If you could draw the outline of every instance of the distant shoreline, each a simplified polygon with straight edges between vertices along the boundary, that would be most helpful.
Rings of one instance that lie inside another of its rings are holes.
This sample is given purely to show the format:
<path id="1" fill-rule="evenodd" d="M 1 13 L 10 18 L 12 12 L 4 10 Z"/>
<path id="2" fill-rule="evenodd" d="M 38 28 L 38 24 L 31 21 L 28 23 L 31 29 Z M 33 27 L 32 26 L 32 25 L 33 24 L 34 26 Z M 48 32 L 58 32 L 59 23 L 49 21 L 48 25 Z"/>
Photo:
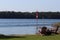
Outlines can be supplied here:
<path id="1" fill-rule="evenodd" d="M 36 18 L 0 18 L 0 19 L 36 19 Z M 42 19 L 42 18 L 38 18 L 38 19 Z M 58 18 L 54 18 L 54 19 L 58 19 Z M 44 19 L 47 19 L 47 18 L 44 18 Z M 53 19 L 53 18 L 50 18 L 50 19 Z M 49 18 L 48 18 L 49 19 Z M 60 18 L 59 19 L 60 19 Z"/>
<path id="2" fill-rule="evenodd" d="M 60 19 L 60 12 L 20 12 L 8 11 L 3 11 L 1 12 L 0 10 L 0 19 L 36 19 L 36 13 L 38 13 L 38 19 Z"/>

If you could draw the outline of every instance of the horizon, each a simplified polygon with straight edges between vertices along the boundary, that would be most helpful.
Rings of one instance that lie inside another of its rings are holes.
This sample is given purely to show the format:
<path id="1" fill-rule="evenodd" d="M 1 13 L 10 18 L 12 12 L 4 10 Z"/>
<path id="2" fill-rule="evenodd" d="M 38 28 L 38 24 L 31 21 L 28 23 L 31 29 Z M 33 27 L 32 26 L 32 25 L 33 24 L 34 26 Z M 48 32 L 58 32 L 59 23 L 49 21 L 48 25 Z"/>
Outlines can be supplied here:
<path id="1" fill-rule="evenodd" d="M 38 12 L 36 11 L 11 11 L 13 10 L 9 11 L 10 10 L 6 11 L 0 11 L 1 12 Z M 37 11 L 40 12 L 60 12 L 60 11 Z"/>

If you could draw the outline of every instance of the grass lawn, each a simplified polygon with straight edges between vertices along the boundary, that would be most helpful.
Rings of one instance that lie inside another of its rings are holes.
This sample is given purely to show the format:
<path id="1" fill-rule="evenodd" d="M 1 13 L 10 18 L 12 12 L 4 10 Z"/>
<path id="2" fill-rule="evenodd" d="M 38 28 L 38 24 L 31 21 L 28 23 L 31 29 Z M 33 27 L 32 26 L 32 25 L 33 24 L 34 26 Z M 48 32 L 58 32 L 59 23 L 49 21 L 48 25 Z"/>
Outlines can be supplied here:
<path id="1" fill-rule="evenodd" d="M 0 40 L 60 40 L 60 35 L 57 35 L 45 36 L 33 35 L 29 35 L 31 36 L 26 36 L 18 38 L 0 38 Z"/>

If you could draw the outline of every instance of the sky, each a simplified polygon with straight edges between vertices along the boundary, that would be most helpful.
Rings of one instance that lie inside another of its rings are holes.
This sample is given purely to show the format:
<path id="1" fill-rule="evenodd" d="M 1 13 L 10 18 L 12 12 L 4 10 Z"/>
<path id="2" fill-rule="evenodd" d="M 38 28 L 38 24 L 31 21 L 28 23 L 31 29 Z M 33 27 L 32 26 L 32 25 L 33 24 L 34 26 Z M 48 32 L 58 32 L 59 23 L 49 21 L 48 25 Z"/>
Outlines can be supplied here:
<path id="1" fill-rule="evenodd" d="M 0 0 L 0 11 L 17 11 L 28 12 L 26 11 L 30 12 L 41 11 L 54 11 L 52 12 L 60 11 L 60 0 Z"/>

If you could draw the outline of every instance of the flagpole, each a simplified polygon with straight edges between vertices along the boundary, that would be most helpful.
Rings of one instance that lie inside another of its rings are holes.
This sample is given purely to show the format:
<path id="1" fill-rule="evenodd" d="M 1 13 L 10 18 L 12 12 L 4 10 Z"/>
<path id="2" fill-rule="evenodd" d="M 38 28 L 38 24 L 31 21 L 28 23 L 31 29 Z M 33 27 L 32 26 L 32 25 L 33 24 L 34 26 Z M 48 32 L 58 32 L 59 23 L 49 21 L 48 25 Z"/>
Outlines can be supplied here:
<path id="1" fill-rule="evenodd" d="M 36 11 L 36 22 L 37 20 L 36 25 L 36 35 L 38 32 L 38 11 Z"/>

